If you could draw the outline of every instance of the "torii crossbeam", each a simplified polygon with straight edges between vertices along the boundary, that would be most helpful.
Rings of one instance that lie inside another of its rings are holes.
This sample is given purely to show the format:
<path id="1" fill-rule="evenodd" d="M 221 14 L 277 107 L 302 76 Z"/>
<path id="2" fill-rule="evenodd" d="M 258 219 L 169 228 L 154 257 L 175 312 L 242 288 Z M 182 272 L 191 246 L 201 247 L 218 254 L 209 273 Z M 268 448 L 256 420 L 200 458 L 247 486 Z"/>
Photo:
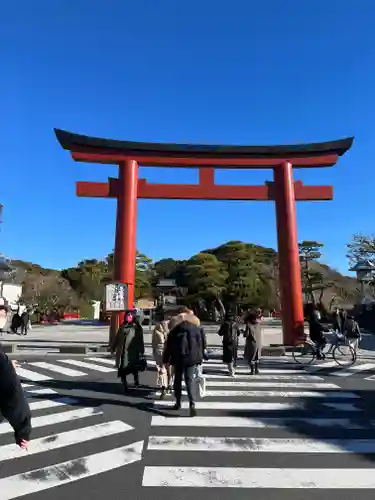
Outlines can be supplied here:
<path id="1" fill-rule="evenodd" d="M 73 160 L 92 163 L 117 164 L 119 168 L 119 178 L 109 178 L 109 182 L 77 182 L 77 195 L 83 197 L 117 198 L 116 237 L 114 255 L 114 280 L 129 284 L 128 307 L 133 308 L 135 272 L 137 199 L 236 200 L 275 201 L 276 213 L 284 344 L 294 345 L 304 335 L 304 319 L 296 221 L 295 201 L 332 200 L 334 189 L 330 186 L 305 186 L 301 181 L 293 182 L 293 168 L 331 167 L 352 146 L 353 137 L 331 142 L 286 146 L 213 146 L 145 143 L 111 140 L 89 137 L 55 129 L 56 136 L 63 148 L 71 151 Z M 179 184 L 150 184 L 144 179 L 138 179 L 138 166 L 189 167 L 199 169 L 199 183 L 195 185 Z M 214 184 L 214 169 L 273 169 L 274 180 L 259 186 L 235 186 Z"/>

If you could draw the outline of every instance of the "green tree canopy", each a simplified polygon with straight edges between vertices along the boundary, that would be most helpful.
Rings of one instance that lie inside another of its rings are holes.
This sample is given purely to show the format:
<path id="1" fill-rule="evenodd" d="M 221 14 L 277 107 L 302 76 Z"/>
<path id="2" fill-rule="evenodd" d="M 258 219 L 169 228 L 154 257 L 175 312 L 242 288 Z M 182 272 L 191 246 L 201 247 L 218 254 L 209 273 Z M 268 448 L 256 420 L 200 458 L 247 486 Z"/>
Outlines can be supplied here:
<path id="1" fill-rule="evenodd" d="M 322 256 L 321 249 L 324 245 L 315 241 L 303 241 L 298 244 L 300 260 L 303 264 L 305 269 L 308 270 L 310 261 L 318 260 Z"/>
<path id="2" fill-rule="evenodd" d="M 349 260 L 351 266 L 353 266 L 357 263 L 362 260 L 369 260 L 375 262 L 375 236 L 368 236 L 357 233 L 359 234 L 354 234 L 351 241 L 347 246 L 348 251 L 347 256 Z"/>

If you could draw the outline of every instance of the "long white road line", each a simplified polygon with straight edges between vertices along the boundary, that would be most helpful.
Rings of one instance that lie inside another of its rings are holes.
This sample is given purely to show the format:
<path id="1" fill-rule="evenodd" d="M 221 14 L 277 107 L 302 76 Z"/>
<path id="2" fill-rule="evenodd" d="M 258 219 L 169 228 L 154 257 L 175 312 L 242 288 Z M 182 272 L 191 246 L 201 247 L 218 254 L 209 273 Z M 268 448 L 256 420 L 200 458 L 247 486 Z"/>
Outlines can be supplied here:
<path id="1" fill-rule="evenodd" d="M 206 417 L 198 416 L 194 418 L 158 416 L 152 416 L 151 427 L 188 427 L 217 428 L 257 428 L 261 429 L 276 428 L 292 428 L 299 425 L 308 425 L 320 428 L 334 428 L 339 427 L 350 430 L 357 430 L 375 427 L 375 423 L 366 422 L 367 426 L 358 423 L 354 420 L 343 418 L 304 418 L 288 417 L 283 418 L 269 417 L 256 419 L 247 417 L 227 417 L 223 416 L 214 418 L 214 424 L 212 416 Z"/>
<path id="2" fill-rule="evenodd" d="M 90 370 L 97 371 L 104 373 L 109 373 L 115 371 L 115 368 L 110 368 L 96 364 L 89 363 L 82 361 L 70 359 L 63 359 L 59 360 L 56 360 L 60 363 L 64 363 L 75 366 Z"/>
<path id="3" fill-rule="evenodd" d="M 224 381 L 212 380 L 210 379 L 206 381 L 206 387 L 228 387 L 232 388 L 245 387 L 262 388 L 266 388 L 270 387 L 276 389 L 281 389 L 294 388 L 298 387 L 298 389 L 339 389 L 339 386 L 337 384 L 329 383 L 306 383 L 302 382 L 297 384 L 294 382 L 279 382 L 271 381 L 265 382 L 241 381 L 237 380 L 231 381 L 226 380 Z"/>
<path id="4" fill-rule="evenodd" d="M 35 372 L 30 370 L 25 369 L 19 366 L 16 367 L 16 372 L 20 378 L 23 378 L 32 381 L 36 382 L 49 381 L 53 380 L 53 378 Z"/>
<path id="5" fill-rule="evenodd" d="M 33 416 L 32 421 L 32 425 L 33 429 L 48 426 L 54 425 L 65 422 L 82 419 L 90 417 L 102 415 L 103 412 L 94 408 L 83 408 L 79 409 L 50 414 L 42 416 L 37 417 Z M 2 422 L 0 425 L 0 435 L 5 434 L 9 432 L 13 432 L 12 428 L 8 422 Z"/>
<path id="6" fill-rule="evenodd" d="M 234 391 L 216 390 L 214 391 L 207 391 L 205 397 L 256 397 L 256 398 L 273 397 L 305 398 L 350 399 L 360 399 L 360 396 L 354 393 L 349 392 L 331 391 L 279 391 Z"/>
<path id="7" fill-rule="evenodd" d="M 79 403 L 78 402 L 77 400 L 69 397 L 61 397 L 61 398 L 50 400 L 41 400 L 29 403 L 30 410 L 34 411 L 38 410 L 42 410 L 50 408 L 75 404 Z"/>
<path id="8" fill-rule="evenodd" d="M 121 421 L 112 421 L 78 429 L 48 436 L 41 438 L 32 440 L 28 449 L 27 456 L 44 452 L 86 442 L 96 439 L 126 432 L 134 428 Z M 24 451 L 17 447 L 13 444 L 0 446 L 0 462 L 24 456 Z"/>
<path id="9" fill-rule="evenodd" d="M 87 374 L 83 372 L 69 368 L 50 363 L 44 362 L 32 362 L 34 363 L 29 363 L 31 367 L 32 366 L 53 372 L 54 372 L 71 377 L 77 377 L 86 376 Z"/>
<path id="10" fill-rule="evenodd" d="M 209 437 L 201 436 L 192 438 L 191 436 L 150 436 L 148 443 L 148 450 L 188 452 L 186 451 L 227 452 L 298 453 L 352 453 L 371 454 L 375 453 L 375 439 L 357 439 L 353 440 L 339 439 L 326 439 L 321 441 L 314 439 L 279 439 L 259 438 L 237 437 Z"/>
<path id="11" fill-rule="evenodd" d="M 102 364 L 113 366 L 111 367 L 115 368 L 115 361 L 116 360 L 112 359 L 97 357 L 90 357 L 92 358 L 87 358 L 87 360 L 92 361 L 96 363 L 104 363 Z"/>
<path id="12" fill-rule="evenodd" d="M 305 404 L 300 402 L 289 403 L 267 402 L 236 402 L 224 401 L 220 402 L 210 401 L 198 401 L 195 405 L 197 409 L 212 410 L 240 410 L 246 411 L 250 410 L 263 411 L 273 411 L 296 410 L 305 410 Z M 163 400 L 154 402 L 154 406 L 164 408 L 174 406 L 174 401 L 167 401 Z M 188 401 L 182 401 L 182 408 L 188 408 Z"/>
<path id="13" fill-rule="evenodd" d="M 336 367 L 337 369 L 338 365 L 335 360 L 321 364 L 315 365 L 311 365 L 305 366 L 305 370 L 309 372 L 313 372 L 321 370 L 327 368 Z"/>
<path id="14" fill-rule="evenodd" d="M 269 381 L 274 380 L 287 380 L 299 382 L 300 381 L 323 381 L 325 378 L 318 376 L 305 374 L 303 375 L 265 375 L 261 373 L 254 376 L 247 374 L 241 374 L 240 376 L 236 376 L 234 380 L 239 381 L 250 380 L 248 381 L 267 380 Z M 219 374 L 205 373 L 205 378 L 208 379 L 228 380 L 228 375 L 224 373 L 223 374 Z"/>
<path id="15" fill-rule="evenodd" d="M 304 469 L 300 468 L 292 469 L 271 468 L 261 469 L 254 468 L 208 467 L 144 467 L 143 486 L 150 487 L 198 487 L 245 488 L 254 489 L 258 488 L 289 489 L 375 489 L 375 477 L 369 469 L 332 469 L 324 468 Z M 355 498 L 355 492 L 352 497 Z"/>
<path id="16" fill-rule="evenodd" d="M 126 446 L 87 456 L 82 457 L 62 463 L 0 479 L 0 484 L 1 500 L 13 500 L 19 497 L 42 491 L 96 475 L 142 460 L 143 441 L 139 441 Z M 40 480 L 36 480 L 39 476 Z"/>
<path id="17" fill-rule="evenodd" d="M 51 395 L 58 394 L 58 392 L 52 389 L 48 388 L 37 388 L 39 389 L 34 389 L 30 390 L 28 389 L 25 391 L 26 397 L 28 394 L 33 395 Z"/>
<path id="18" fill-rule="evenodd" d="M 362 363 L 364 364 L 359 364 L 351 366 L 350 368 L 345 371 L 335 371 L 330 373 L 330 376 L 346 377 L 354 375 L 356 373 L 363 371 L 367 371 L 372 370 L 375 368 L 375 364 L 373 363 Z"/>

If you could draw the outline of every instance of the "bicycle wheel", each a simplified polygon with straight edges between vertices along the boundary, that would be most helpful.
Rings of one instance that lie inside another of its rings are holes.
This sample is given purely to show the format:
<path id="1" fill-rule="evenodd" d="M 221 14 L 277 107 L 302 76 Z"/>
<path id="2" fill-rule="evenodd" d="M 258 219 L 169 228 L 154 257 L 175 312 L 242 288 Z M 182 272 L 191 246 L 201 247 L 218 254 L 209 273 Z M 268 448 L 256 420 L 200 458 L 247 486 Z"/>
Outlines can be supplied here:
<path id="1" fill-rule="evenodd" d="M 316 350 L 314 346 L 310 343 L 306 341 L 302 341 L 297 344 L 294 348 L 293 353 L 293 358 L 295 362 L 299 364 L 310 365 L 314 360 L 316 356 Z"/>
<path id="2" fill-rule="evenodd" d="M 353 365 L 356 361 L 357 356 L 355 351 L 351 345 L 347 344 L 341 344 L 336 346 L 333 350 L 333 358 L 338 365 L 343 366 L 349 366 Z"/>

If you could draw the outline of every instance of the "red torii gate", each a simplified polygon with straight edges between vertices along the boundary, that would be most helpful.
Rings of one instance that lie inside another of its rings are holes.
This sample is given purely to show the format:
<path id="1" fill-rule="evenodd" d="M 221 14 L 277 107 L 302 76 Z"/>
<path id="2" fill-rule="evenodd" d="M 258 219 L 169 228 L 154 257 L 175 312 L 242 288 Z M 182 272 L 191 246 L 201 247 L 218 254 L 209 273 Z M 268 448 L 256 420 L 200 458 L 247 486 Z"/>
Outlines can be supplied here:
<path id="1" fill-rule="evenodd" d="M 109 183 L 95 182 L 77 182 L 77 196 L 85 197 L 117 198 L 116 233 L 114 255 L 114 280 L 128 284 L 128 307 L 132 309 L 134 301 L 137 199 L 178 199 L 275 201 L 283 326 L 284 344 L 292 345 L 303 335 L 304 319 L 296 221 L 295 201 L 333 200 L 333 188 L 329 186 L 305 186 L 301 181 L 293 182 L 293 168 L 331 167 L 352 146 L 353 138 L 321 143 L 277 146 L 224 146 L 146 143 L 112 140 L 90 137 L 55 129 L 56 136 L 62 147 L 70 151 L 75 161 L 94 163 L 115 164 L 119 166 L 119 178 L 109 178 Z M 199 168 L 199 185 L 180 185 L 150 184 L 144 179 L 138 179 L 138 166 L 185 167 Z M 273 169 L 274 181 L 257 186 L 214 185 L 214 169 Z"/>

